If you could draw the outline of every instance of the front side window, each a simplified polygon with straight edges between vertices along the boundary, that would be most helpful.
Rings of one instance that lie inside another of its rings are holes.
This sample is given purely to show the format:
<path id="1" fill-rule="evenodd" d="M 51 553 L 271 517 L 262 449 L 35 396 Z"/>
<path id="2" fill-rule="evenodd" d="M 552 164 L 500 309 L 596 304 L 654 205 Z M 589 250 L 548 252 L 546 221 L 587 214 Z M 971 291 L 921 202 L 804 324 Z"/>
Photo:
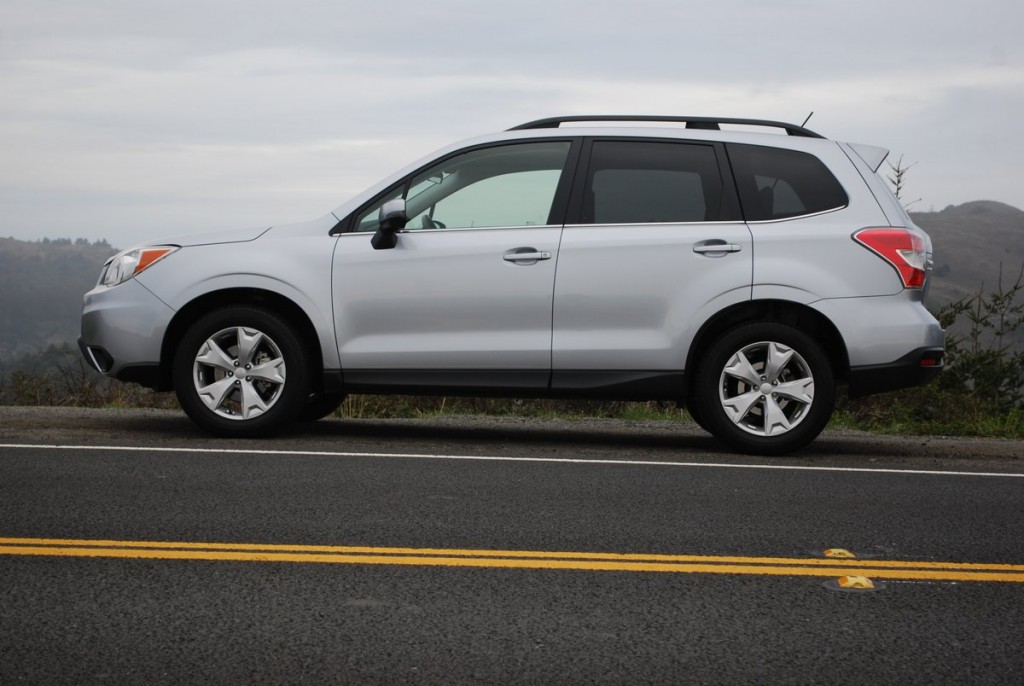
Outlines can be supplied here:
<path id="1" fill-rule="evenodd" d="M 714 221 L 720 219 L 723 194 L 723 187 L 714 148 L 708 145 L 668 142 L 630 141 L 595 141 L 592 147 L 581 218 L 584 223 L 604 224 Z"/>
<path id="2" fill-rule="evenodd" d="M 749 221 L 776 220 L 817 213 L 845 207 L 849 198 L 838 181 L 825 165 L 815 155 L 790 149 L 740 144 L 727 144 L 727 150 L 735 175 L 745 217 Z"/>
<path id="3" fill-rule="evenodd" d="M 377 212 L 385 201 L 404 196 L 409 220 L 405 230 L 536 226 L 549 224 L 554 199 L 571 144 L 567 141 L 524 143 L 479 149 L 453 156 L 411 178 L 400 188 L 372 206 L 357 218 L 355 231 L 374 231 L 377 227 Z"/>

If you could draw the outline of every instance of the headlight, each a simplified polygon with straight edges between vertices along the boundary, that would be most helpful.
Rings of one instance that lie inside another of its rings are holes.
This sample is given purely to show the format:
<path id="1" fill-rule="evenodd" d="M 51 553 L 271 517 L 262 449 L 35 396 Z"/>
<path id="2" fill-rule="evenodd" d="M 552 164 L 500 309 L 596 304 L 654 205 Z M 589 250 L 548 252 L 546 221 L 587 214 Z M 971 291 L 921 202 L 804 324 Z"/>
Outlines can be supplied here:
<path id="1" fill-rule="evenodd" d="M 104 286 L 113 286 L 124 282 L 140 273 L 158 261 L 178 250 L 177 246 L 159 246 L 161 247 L 141 248 L 127 250 L 116 255 L 108 261 L 101 276 L 100 281 Z"/>

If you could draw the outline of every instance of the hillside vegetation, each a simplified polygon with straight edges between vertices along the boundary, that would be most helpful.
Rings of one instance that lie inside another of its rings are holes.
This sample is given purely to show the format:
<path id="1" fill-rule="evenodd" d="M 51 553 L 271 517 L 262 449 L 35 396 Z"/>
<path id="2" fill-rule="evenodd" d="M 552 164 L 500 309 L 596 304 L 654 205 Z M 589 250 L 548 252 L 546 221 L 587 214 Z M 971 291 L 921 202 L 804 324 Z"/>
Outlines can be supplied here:
<path id="1" fill-rule="evenodd" d="M 939 212 L 911 213 L 912 219 L 932 237 L 935 259 L 935 264 L 930 287 L 930 302 L 939 305 L 976 295 L 981 290 L 990 291 L 997 288 L 1001 272 L 1004 284 L 1013 283 L 1024 264 L 1024 211 L 1005 204 L 991 201 L 976 201 L 957 206 L 950 206 Z"/>
<path id="2" fill-rule="evenodd" d="M 83 294 L 95 286 L 102 263 L 116 251 L 105 241 L 91 243 L 86 240 L 47 240 L 28 242 L 0 237 L 0 363 L 9 363 L 16 358 L 41 352 L 47 348 L 73 342 L 78 336 Z"/>

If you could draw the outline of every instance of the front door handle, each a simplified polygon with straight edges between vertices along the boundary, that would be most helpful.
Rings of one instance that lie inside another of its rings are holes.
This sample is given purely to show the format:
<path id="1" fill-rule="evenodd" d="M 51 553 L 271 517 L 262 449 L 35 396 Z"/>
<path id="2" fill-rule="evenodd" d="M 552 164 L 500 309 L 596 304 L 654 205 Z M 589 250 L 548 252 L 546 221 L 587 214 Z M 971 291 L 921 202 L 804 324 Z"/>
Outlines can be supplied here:
<path id="1" fill-rule="evenodd" d="M 538 261 L 551 259 L 553 253 L 546 251 L 538 251 L 534 248 L 518 248 L 507 252 L 503 256 L 503 260 L 515 263 L 532 263 Z"/>

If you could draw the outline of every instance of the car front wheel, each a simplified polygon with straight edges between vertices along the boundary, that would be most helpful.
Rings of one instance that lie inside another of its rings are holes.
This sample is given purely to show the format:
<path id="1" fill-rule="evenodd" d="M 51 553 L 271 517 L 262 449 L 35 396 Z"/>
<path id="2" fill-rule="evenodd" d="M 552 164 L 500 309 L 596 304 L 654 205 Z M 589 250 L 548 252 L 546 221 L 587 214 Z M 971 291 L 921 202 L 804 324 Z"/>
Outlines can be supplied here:
<path id="1" fill-rule="evenodd" d="M 310 381 L 309 357 L 303 344 L 288 323 L 272 311 L 256 307 L 229 307 L 216 310 L 200 318 L 188 329 L 180 342 L 174 359 L 172 373 L 174 388 L 184 410 L 198 425 L 214 434 L 233 437 L 253 437 L 275 432 L 297 418 L 309 397 Z"/>
<path id="2" fill-rule="evenodd" d="M 834 409 L 835 397 L 834 373 L 828 359 L 817 342 L 800 331 L 782 324 L 766 323 L 741 326 L 727 333 L 712 345 L 697 371 L 695 399 L 700 405 L 700 414 L 711 433 L 730 446 L 742 452 L 769 455 L 785 454 L 804 446 L 816 438 L 826 425 Z"/>

